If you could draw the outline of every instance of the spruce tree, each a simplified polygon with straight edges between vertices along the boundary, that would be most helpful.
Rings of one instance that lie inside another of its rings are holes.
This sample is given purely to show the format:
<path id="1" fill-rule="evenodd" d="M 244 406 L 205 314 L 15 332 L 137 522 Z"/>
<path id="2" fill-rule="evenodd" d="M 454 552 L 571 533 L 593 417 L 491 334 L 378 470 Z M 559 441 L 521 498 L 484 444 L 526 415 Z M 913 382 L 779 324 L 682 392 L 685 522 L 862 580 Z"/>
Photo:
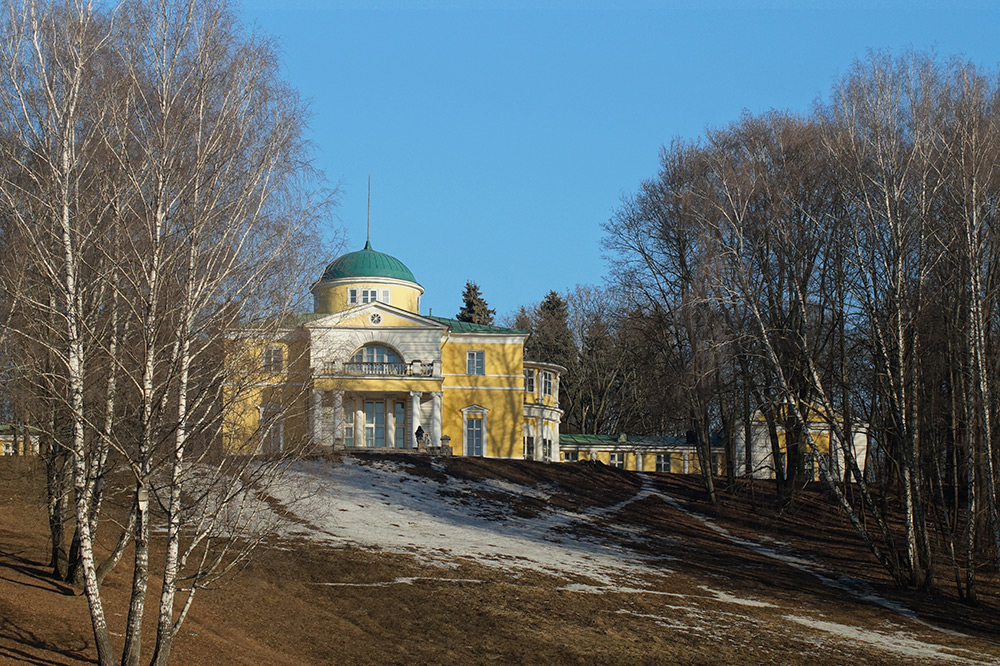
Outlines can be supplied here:
<path id="1" fill-rule="evenodd" d="M 533 360 L 554 363 L 564 366 L 570 371 L 574 370 L 577 363 L 577 349 L 568 325 L 568 304 L 554 291 L 550 291 L 536 309 L 535 324 L 532 328 L 533 333 L 526 346 L 526 353 Z"/>
<path id="2" fill-rule="evenodd" d="M 476 324 L 489 325 L 493 325 L 495 310 L 489 308 L 487 303 L 480 293 L 478 285 L 472 281 L 467 281 L 463 294 L 463 305 L 456 317 L 459 321 Z"/>

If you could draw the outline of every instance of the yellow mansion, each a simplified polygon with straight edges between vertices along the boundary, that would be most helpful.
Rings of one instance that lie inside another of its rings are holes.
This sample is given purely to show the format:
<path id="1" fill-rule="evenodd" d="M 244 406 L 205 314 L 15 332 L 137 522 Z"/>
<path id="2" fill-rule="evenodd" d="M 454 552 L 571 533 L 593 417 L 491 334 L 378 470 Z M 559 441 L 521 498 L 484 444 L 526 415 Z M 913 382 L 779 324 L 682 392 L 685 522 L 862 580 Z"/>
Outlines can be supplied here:
<path id="1" fill-rule="evenodd" d="M 551 364 L 523 360 L 526 331 L 464 322 L 419 313 L 423 288 L 400 260 L 374 250 L 368 242 L 362 250 L 342 255 L 329 265 L 312 289 L 314 313 L 293 318 L 275 334 L 253 342 L 259 348 L 250 384 L 229 408 L 224 434 L 229 449 L 267 453 L 278 452 L 295 442 L 327 450 L 347 448 L 423 449 L 447 454 L 559 461 L 560 408 L 557 401 L 559 376 L 565 369 Z"/>

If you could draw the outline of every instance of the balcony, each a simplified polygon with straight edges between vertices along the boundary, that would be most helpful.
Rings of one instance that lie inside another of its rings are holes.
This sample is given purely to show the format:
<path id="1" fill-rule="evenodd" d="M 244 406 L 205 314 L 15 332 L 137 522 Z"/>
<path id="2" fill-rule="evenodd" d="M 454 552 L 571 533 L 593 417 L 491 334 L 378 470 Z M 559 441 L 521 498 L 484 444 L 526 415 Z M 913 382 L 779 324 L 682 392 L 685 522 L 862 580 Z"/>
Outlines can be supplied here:
<path id="1" fill-rule="evenodd" d="M 394 362 L 361 362 L 352 361 L 348 362 L 323 362 L 323 374 L 329 376 L 372 377 L 431 377 L 435 375 L 435 364 L 416 361 L 410 363 Z"/>

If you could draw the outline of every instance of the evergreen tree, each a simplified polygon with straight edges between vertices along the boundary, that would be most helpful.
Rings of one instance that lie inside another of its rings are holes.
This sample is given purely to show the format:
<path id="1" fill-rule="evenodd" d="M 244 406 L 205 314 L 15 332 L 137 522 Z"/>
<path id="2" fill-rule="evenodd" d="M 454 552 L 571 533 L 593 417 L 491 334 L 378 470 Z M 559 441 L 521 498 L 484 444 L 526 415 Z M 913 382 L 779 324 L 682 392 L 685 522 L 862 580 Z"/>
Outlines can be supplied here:
<path id="1" fill-rule="evenodd" d="M 456 317 L 459 321 L 477 324 L 489 325 L 493 325 L 495 310 L 489 308 L 487 303 L 480 293 L 478 285 L 472 281 L 467 281 L 463 294 L 463 305 Z"/>
<path id="2" fill-rule="evenodd" d="M 572 371 L 577 363 L 577 349 L 571 332 L 568 325 L 568 307 L 566 301 L 554 291 L 550 291 L 536 309 L 534 318 L 534 324 L 531 328 L 533 334 L 526 345 L 526 355 L 529 359 L 558 364 Z"/>
<path id="3" fill-rule="evenodd" d="M 554 291 L 550 291 L 540 304 L 529 311 L 522 308 L 518 313 L 515 320 L 515 326 L 532 332 L 525 345 L 525 359 L 557 364 L 566 368 L 567 372 L 562 375 L 559 384 L 559 399 L 561 407 L 568 413 L 574 411 L 569 403 L 577 378 L 579 364 L 577 347 L 568 324 L 568 303 Z"/>

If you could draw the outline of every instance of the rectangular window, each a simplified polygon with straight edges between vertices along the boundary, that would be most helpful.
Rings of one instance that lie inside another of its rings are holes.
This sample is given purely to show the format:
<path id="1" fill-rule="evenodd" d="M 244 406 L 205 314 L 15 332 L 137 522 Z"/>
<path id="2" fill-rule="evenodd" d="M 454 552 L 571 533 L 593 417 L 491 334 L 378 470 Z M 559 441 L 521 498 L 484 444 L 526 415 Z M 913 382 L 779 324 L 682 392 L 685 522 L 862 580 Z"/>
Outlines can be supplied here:
<path id="1" fill-rule="evenodd" d="M 353 400 L 345 400 L 343 405 L 344 415 L 344 442 L 345 446 L 354 447 L 354 425 L 355 419 L 354 404 Z"/>
<path id="2" fill-rule="evenodd" d="M 365 401 L 365 446 L 370 447 L 381 448 L 385 447 L 385 402 L 381 401 Z"/>
<path id="3" fill-rule="evenodd" d="M 396 448 L 403 448 L 406 446 L 405 431 L 405 404 L 402 402 L 396 402 L 394 411 L 395 425 L 394 435 L 395 435 L 394 443 Z"/>
<path id="4" fill-rule="evenodd" d="M 613 452 L 609 454 L 609 465 L 621 469 L 625 469 L 625 456 L 624 452 Z"/>
<path id="5" fill-rule="evenodd" d="M 534 370 L 525 370 L 524 373 L 525 392 L 533 394 L 535 393 L 535 374 Z"/>
<path id="6" fill-rule="evenodd" d="M 671 453 L 656 453 L 656 466 L 655 468 L 657 472 L 671 472 Z"/>
<path id="7" fill-rule="evenodd" d="M 483 426 L 483 419 L 478 416 L 469 415 L 466 419 L 466 433 L 467 455 L 474 456 L 483 456 L 483 441 L 484 437 Z"/>
<path id="8" fill-rule="evenodd" d="M 552 457 L 552 441 L 548 439 L 543 438 L 542 443 L 542 449 L 543 461 L 550 462 Z"/>
<path id="9" fill-rule="evenodd" d="M 272 373 L 278 373 L 283 371 L 283 348 L 279 346 L 270 346 L 264 349 L 262 363 L 262 371 Z"/>
<path id="10" fill-rule="evenodd" d="M 563 458 L 565 462 L 577 462 L 579 459 L 579 451 L 563 451 Z"/>
<path id="11" fill-rule="evenodd" d="M 480 350 L 475 351 L 467 351 L 467 375 L 484 375 L 485 364 L 484 363 L 484 351 Z"/>
<path id="12" fill-rule="evenodd" d="M 527 460 L 534 460 L 534 436 L 526 436 L 524 439 L 524 458 Z"/>
<path id="13" fill-rule="evenodd" d="M 810 452 L 804 456 L 804 465 L 805 479 L 812 481 L 815 480 L 816 474 L 816 469 L 814 457 Z"/>
<path id="14" fill-rule="evenodd" d="M 553 374 L 547 371 L 543 371 L 542 376 L 543 395 L 547 396 L 552 396 L 553 392 Z"/>
<path id="15" fill-rule="evenodd" d="M 391 293 L 389 289 L 383 289 L 381 292 L 381 296 L 380 301 L 386 304 L 390 304 L 390 295 Z"/>
<path id="16" fill-rule="evenodd" d="M 375 302 L 378 300 L 378 289 L 361 289 L 361 303 L 365 304 Z"/>
<path id="17" fill-rule="evenodd" d="M 358 303 L 358 290 L 355 288 L 350 288 L 348 294 L 348 301 L 349 305 L 354 305 Z"/>

